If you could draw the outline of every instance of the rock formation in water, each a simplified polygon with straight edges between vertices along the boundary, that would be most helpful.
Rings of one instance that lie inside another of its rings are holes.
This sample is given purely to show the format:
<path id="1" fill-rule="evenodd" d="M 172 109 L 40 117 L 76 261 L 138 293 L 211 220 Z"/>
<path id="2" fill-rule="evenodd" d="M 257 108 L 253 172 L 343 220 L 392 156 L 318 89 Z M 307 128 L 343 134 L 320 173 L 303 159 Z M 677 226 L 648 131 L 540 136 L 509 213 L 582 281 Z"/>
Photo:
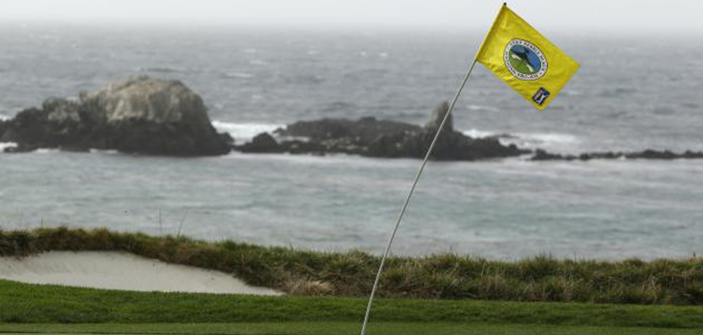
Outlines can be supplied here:
<path id="1" fill-rule="evenodd" d="M 676 153 L 668 150 L 660 151 L 649 149 L 643 151 L 633 152 L 602 152 L 584 153 L 577 155 L 566 155 L 549 153 L 541 149 L 537 149 L 531 160 L 536 161 L 552 161 L 556 160 L 569 161 L 577 160 L 586 161 L 594 159 L 653 159 L 662 160 L 685 159 L 703 159 L 703 152 L 686 151 L 682 153 Z"/>
<path id="2" fill-rule="evenodd" d="M 11 120 L 0 123 L 0 142 L 15 142 L 19 145 L 9 151 L 29 151 L 39 148 L 60 148 L 65 150 L 112 149 L 127 153 L 184 156 L 221 155 L 231 151 L 233 140 L 228 134 L 219 134 L 212 125 L 201 97 L 177 80 L 162 80 L 141 76 L 111 83 L 96 93 L 82 93 L 77 101 L 59 98 L 48 98 L 40 108 L 31 108 L 20 112 Z"/>
<path id="3" fill-rule="evenodd" d="M 371 157 L 400 158 L 423 158 L 448 108 L 447 102 L 443 102 L 431 114 L 429 122 L 423 127 L 406 123 L 376 119 L 371 116 L 357 120 L 339 119 L 325 119 L 313 121 L 300 121 L 289 125 L 284 129 L 280 129 L 275 132 L 280 141 L 276 141 L 270 134 L 260 134 L 251 142 L 238 147 L 237 150 L 254 153 L 265 152 L 311 153 L 315 154 L 338 153 L 353 154 Z M 432 158 L 436 160 L 472 160 L 516 156 L 530 152 L 518 149 L 515 145 L 502 145 L 496 138 L 474 139 L 452 129 L 451 114 L 433 151 Z"/>

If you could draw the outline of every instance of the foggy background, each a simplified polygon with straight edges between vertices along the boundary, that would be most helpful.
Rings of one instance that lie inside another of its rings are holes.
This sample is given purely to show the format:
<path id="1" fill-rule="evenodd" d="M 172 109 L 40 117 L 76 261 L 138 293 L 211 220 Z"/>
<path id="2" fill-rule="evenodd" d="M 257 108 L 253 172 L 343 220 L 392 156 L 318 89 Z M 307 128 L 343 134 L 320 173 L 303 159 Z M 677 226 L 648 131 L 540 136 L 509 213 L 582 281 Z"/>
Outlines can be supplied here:
<path id="1" fill-rule="evenodd" d="M 114 25 L 118 24 L 168 26 L 228 26 L 275 27 L 315 29 L 426 30 L 452 30 L 485 28 L 490 25 L 502 1 L 473 1 L 451 0 L 426 1 L 412 0 L 360 0 L 350 1 L 328 0 L 266 0 L 252 1 L 230 0 L 203 0 L 197 1 L 175 0 L 122 0 L 118 1 L 96 0 L 7 0 L 0 3 L 0 21 L 7 23 L 56 23 L 80 25 L 87 24 Z M 699 18 L 703 9 L 703 2 L 678 0 L 632 0 L 616 1 L 602 0 L 580 1 L 540 0 L 510 0 L 508 5 L 542 31 L 549 32 L 567 29 L 579 32 L 626 32 L 667 34 L 680 32 L 685 33 L 700 33 L 703 29 L 703 21 Z"/>

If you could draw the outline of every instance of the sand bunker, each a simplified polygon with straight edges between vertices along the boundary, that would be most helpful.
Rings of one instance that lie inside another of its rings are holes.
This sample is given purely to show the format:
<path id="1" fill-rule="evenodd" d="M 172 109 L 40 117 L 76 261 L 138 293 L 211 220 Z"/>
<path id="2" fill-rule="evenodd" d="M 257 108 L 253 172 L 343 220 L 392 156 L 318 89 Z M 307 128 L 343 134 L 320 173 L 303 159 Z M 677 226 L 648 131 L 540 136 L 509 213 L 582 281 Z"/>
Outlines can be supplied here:
<path id="1" fill-rule="evenodd" d="M 55 251 L 20 259 L 0 256 L 0 279 L 4 279 L 27 283 L 60 285 L 95 288 L 140 291 L 223 293 L 266 295 L 277 295 L 282 294 L 272 289 L 250 286 L 228 274 L 222 272 L 166 263 L 125 253 L 115 252 L 61 252 Z"/>

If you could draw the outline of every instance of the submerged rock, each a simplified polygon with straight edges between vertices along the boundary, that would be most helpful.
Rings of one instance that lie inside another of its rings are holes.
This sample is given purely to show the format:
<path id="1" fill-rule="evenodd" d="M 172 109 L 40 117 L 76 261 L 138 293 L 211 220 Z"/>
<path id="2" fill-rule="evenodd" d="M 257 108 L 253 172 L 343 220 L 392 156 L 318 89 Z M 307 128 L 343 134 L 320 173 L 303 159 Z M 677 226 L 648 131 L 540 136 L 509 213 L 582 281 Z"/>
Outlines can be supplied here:
<path id="1" fill-rule="evenodd" d="M 229 153 L 233 140 L 229 135 L 217 133 L 210 121 L 202 98 L 178 80 L 163 80 L 140 76 L 115 82 L 94 93 L 81 93 L 79 101 L 50 97 L 43 104 L 41 109 L 32 108 L 19 112 L 17 116 L 0 127 L 0 141 L 18 143 L 20 147 L 69 148 L 76 151 L 84 151 L 90 148 L 103 149 L 115 149 L 122 152 L 148 154 L 184 156 L 217 155 Z"/>
<path id="2" fill-rule="evenodd" d="M 281 140 L 276 143 L 276 148 L 283 152 L 294 153 L 312 153 L 316 154 L 337 153 L 353 154 L 371 157 L 400 158 L 423 158 L 438 128 L 448 109 L 448 105 L 445 101 L 431 113 L 429 122 L 423 127 L 416 125 L 367 117 L 358 120 L 338 119 L 326 119 L 296 122 L 276 131 L 276 134 Z M 513 145 L 504 146 L 496 138 L 474 139 L 453 130 L 451 114 L 433 151 L 432 158 L 438 160 L 476 160 L 480 159 L 515 156 L 528 152 Z M 236 149 L 245 152 L 272 152 L 258 144 L 256 139 Z M 274 140 L 270 135 L 266 134 L 267 142 Z"/>
<path id="3" fill-rule="evenodd" d="M 566 155 L 549 153 L 541 149 L 537 149 L 531 160 L 536 161 L 551 161 L 555 160 L 570 161 L 577 160 L 586 161 L 596 159 L 653 159 L 662 160 L 685 159 L 703 159 L 703 152 L 686 151 L 682 153 L 675 153 L 668 150 L 660 151 L 649 149 L 637 152 L 602 152 L 584 153 L 577 155 Z"/>

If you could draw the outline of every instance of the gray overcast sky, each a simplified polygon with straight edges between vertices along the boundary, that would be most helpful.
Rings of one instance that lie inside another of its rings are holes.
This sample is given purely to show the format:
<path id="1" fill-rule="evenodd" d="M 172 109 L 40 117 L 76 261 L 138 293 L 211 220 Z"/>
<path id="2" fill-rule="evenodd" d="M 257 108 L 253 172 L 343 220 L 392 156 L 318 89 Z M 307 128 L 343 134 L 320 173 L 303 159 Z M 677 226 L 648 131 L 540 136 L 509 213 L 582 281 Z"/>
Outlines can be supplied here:
<path id="1" fill-rule="evenodd" d="M 484 0 L 346 0 L 158 0 L 2 0 L 0 4 L 0 20 L 7 22 L 45 22 L 74 23 L 179 25 L 186 21 L 188 25 L 246 25 L 328 29 L 361 27 L 373 29 L 446 29 L 487 27 L 493 19 L 502 1 Z M 606 31 L 621 28 L 625 31 L 653 31 L 670 32 L 687 30 L 696 33 L 703 33 L 703 1 L 689 0 L 597 0 L 579 1 L 557 0 L 514 0 L 507 2 L 509 6 L 539 29 L 544 27 L 548 30 L 567 29 Z"/>

